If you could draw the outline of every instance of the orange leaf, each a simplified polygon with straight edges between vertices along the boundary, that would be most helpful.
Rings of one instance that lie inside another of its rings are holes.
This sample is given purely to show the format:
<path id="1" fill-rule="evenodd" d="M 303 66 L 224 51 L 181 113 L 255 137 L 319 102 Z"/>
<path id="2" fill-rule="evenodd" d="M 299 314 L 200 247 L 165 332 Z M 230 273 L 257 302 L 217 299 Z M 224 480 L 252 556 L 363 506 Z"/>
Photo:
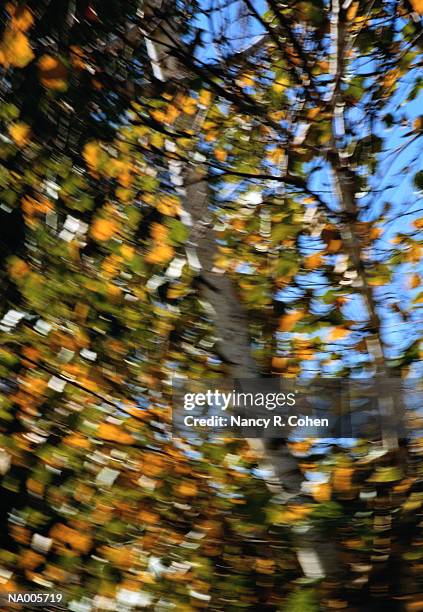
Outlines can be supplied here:
<path id="1" fill-rule="evenodd" d="M 419 274 L 416 273 L 412 275 L 409 280 L 409 287 L 412 289 L 414 289 L 421 286 L 421 278 Z"/>
<path id="2" fill-rule="evenodd" d="M 31 131 L 30 126 L 23 122 L 17 122 L 12 124 L 8 127 L 8 131 L 11 137 L 14 141 L 19 147 L 23 147 L 28 142 Z"/>
<path id="3" fill-rule="evenodd" d="M 359 6 L 359 2 L 355 0 L 350 6 L 347 11 L 346 16 L 348 21 L 353 21 L 355 18 L 357 14 Z"/>
<path id="4" fill-rule="evenodd" d="M 203 88 L 200 92 L 198 102 L 199 100 L 199 103 L 205 106 L 209 106 L 212 100 L 212 95 L 211 91 L 204 89 Z"/>
<path id="5" fill-rule="evenodd" d="M 27 36 L 22 32 L 18 30 L 10 30 L 10 29 L 5 32 L 3 39 L 0 44 L 0 64 L 7 68 L 7 67 L 11 66 L 19 68 L 23 68 L 33 60 L 34 55 Z"/>
<path id="6" fill-rule="evenodd" d="M 85 144 L 83 148 L 83 156 L 85 161 L 90 168 L 97 170 L 101 164 L 104 154 L 99 144 L 99 143 L 93 141 Z"/>
<path id="7" fill-rule="evenodd" d="M 227 152 L 225 149 L 217 148 L 214 152 L 215 156 L 218 161 L 223 162 L 226 160 L 227 156 Z"/>
<path id="8" fill-rule="evenodd" d="M 43 86 L 49 89 L 63 91 L 66 87 L 67 69 L 63 62 L 58 58 L 48 55 L 43 55 L 38 62 L 38 66 L 40 73 L 40 80 Z"/>
<path id="9" fill-rule="evenodd" d="M 111 239 L 117 230 L 118 226 L 117 221 L 99 218 L 94 221 L 94 222 L 91 228 L 91 234 L 95 240 L 100 241 L 105 241 Z"/>
<path id="10" fill-rule="evenodd" d="M 155 241 L 159 242 L 163 240 L 167 237 L 169 231 L 167 227 L 161 224 L 155 222 L 151 224 L 150 232 L 151 236 Z"/>
<path id="11" fill-rule="evenodd" d="M 423 15 L 423 0 L 410 0 L 410 2 L 415 12 L 421 15 Z"/>
<path id="12" fill-rule="evenodd" d="M 169 261 L 173 257 L 174 251 L 173 247 L 169 245 L 165 244 L 160 245 L 156 244 L 148 254 L 146 255 L 145 260 L 146 262 L 154 264 L 165 263 Z"/>
<path id="13" fill-rule="evenodd" d="M 331 498 L 331 487 L 329 483 L 319 483 L 314 486 L 312 490 L 312 494 L 314 498 L 317 502 L 328 502 Z"/>
<path id="14" fill-rule="evenodd" d="M 197 495 L 198 491 L 196 484 L 192 483 L 182 483 L 178 486 L 177 490 L 180 495 L 187 497 L 193 497 Z"/>
<path id="15" fill-rule="evenodd" d="M 14 256 L 9 263 L 9 272 L 11 276 L 14 280 L 18 280 L 24 277 L 30 272 L 30 268 L 27 263 L 23 260 Z"/>
<path id="16" fill-rule="evenodd" d="M 333 472 L 333 487 L 335 491 L 342 492 L 346 492 L 350 491 L 352 487 L 352 483 L 353 469 L 348 467 L 336 467 Z"/>
<path id="17" fill-rule="evenodd" d="M 312 270 L 317 268 L 323 263 L 324 259 L 321 253 L 316 253 L 309 255 L 304 258 L 304 267 L 307 269 Z"/>
<path id="18" fill-rule="evenodd" d="M 33 15 L 29 9 L 23 6 L 15 6 L 11 3 L 6 4 L 6 8 L 10 15 L 12 15 L 12 27 L 23 32 L 25 32 L 33 25 L 34 21 Z"/>
<path id="19" fill-rule="evenodd" d="M 351 331 L 342 327 L 336 327 L 329 333 L 328 338 L 329 341 L 334 341 L 343 339 L 349 335 L 350 335 Z"/>
<path id="20" fill-rule="evenodd" d="M 283 331 L 287 332 L 292 330 L 295 326 L 297 322 L 304 316 L 304 311 L 300 310 L 287 313 L 282 316 L 279 321 L 279 328 L 278 326 L 279 331 Z"/>
<path id="21" fill-rule="evenodd" d="M 272 367 L 276 370 L 283 370 L 286 366 L 288 362 L 288 358 L 276 356 L 272 358 Z"/>
<path id="22" fill-rule="evenodd" d="M 116 442 L 124 444 L 132 444 L 134 440 L 133 436 L 128 433 L 124 431 L 123 426 L 119 426 L 109 423 L 101 423 L 98 428 L 97 432 L 97 436 L 105 440 Z"/>

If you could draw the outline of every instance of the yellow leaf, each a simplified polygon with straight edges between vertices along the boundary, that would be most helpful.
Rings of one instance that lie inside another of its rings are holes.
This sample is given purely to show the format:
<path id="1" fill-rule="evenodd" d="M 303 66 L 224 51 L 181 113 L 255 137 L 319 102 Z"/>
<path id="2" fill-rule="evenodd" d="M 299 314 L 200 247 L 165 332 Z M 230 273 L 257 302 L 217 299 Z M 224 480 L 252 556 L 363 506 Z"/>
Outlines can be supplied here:
<path id="1" fill-rule="evenodd" d="M 336 327 L 330 332 L 328 336 L 328 340 L 331 341 L 341 340 L 350 335 L 351 331 L 342 327 Z"/>
<path id="2" fill-rule="evenodd" d="M 304 267 L 307 269 L 312 270 L 317 268 L 323 263 L 324 259 L 321 253 L 316 253 L 309 255 L 304 258 Z"/>
<path id="3" fill-rule="evenodd" d="M 238 78 L 236 82 L 240 87 L 251 87 L 254 85 L 255 79 L 254 75 L 253 75 L 249 73 L 245 73 Z"/>
<path id="4" fill-rule="evenodd" d="M 190 96 L 181 96 L 178 101 L 180 107 L 183 111 L 185 113 L 189 115 L 194 115 L 197 109 L 197 106 L 198 100 Z"/>
<path id="5" fill-rule="evenodd" d="M 272 85 L 272 87 L 271 87 L 274 92 L 279 94 L 283 92 L 289 84 L 289 82 L 275 81 Z"/>
<path id="6" fill-rule="evenodd" d="M 28 142 L 31 131 L 31 128 L 26 123 L 22 122 L 12 123 L 8 128 L 8 131 L 11 137 L 14 141 L 19 147 L 23 147 Z"/>
<path id="7" fill-rule="evenodd" d="M 304 317 L 304 311 L 300 310 L 287 313 L 282 316 L 279 321 L 279 325 L 278 330 L 287 332 L 290 331 L 294 328 L 297 321 Z"/>
<path id="8" fill-rule="evenodd" d="M 55 57 L 45 54 L 38 60 L 38 67 L 40 74 L 40 80 L 43 86 L 50 89 L 61 91 L 65 90 L 67 85 L 66 81 L 67 75 L 67 68 L 61 60 Z"/>
<path id="9" fill-rule="evenodd" d="M 91 234 L 94 239 L 98 241 L 103 241 L 111 239 L 115 233 L 118 228 L 118 224 L 113 220 L 98 218 L 94 222 L 91 228 Z"/>
<path id="10" fill-rule="evenodd" d="M 19 68 L 23 68 L 33 60 L 34 55 L 27 36 L 21 31 L 8 29 L 5 33 L 3 39 L 0 44 L 0 64 L 7 68 L 11 66 Z"/>
<path id="11" fill-rule="evenodd" d="M 162 195 L 156 207 L 158 211 L 165 215 L 170 216 L 174 216 L 180 212 L 180 205 L 179 201 L 176 197 L 167 195 Z"/>
<path id="12" fill-rule="evenodd" d="M 212 100 L 212 94 L 209 90 L 203 89 L 200 91 L 198 103 L 204 106 L 209 106 Z"/>
<path id="13" fill-rule="evenodd" d="M 87 164 L 91 169 L 98 170 L 99 167 L 102 161 L 103 156 L 103 152 L 100 146 L 97 142 L 92 141 L 85 144 L 83 148 L 83 155 L 84 159 Z"/>
<path id="14" fill-rule="evenodd" d="M 165 244 L 160 245 L 156 244 L 149 253 L 145 257 L 146 262 L 154 264 L 167 263 L 173 257 L 174 251 L 173 247 L 169 245 Z"/>
<path id="15" fill-rule="evenodd" d="M 125 245 L 122 245 L 120 249 L 122 256 L 125 260 L 132 260 L 135 254 L 135 248 L 132 246 L 124 244 Z"/>
<path id="16" fill-rule="evenodd" d="M 50 531 L 50 536 L 57 541 L 66 543 L 74 549 L 82 553 L 87 553 L 90 549 L 92 545 L 92 540 L 90 536 L 80 531 L 69 527 L 62 523 L 56 523 Z"/>
<path id="17" fill-rule="evenodd" d="M 153 239 L 157 242 L 164 240 L 167 236 L 169 231 L 167 227 L 161 224 L 155 222 L 151 224 L 150 233 Z"/>
<path id="18" fill-rule="evenodd" d="M 119 426 L 109 423 L 101 423 L 98 428 L 97 432 L 97 436 L 105 440 L 116 442 L 124 444 L 132 444 L 134 441 L 134 437 L 125 431 L 124 432 L 123 426 Z"/>
<path id="19" fill-rule="evenodd" d="M 420 229 L 419 230 L 423 228 L 423 218 L 421 218 L 413 221 L 413 224 L 416 229 Z"/>
<path id="20" fill-rule="evenodd" d="M 410 0 L 410 2 L 415 12 L 421 15 L 423 15 L 423 0 Z"/>

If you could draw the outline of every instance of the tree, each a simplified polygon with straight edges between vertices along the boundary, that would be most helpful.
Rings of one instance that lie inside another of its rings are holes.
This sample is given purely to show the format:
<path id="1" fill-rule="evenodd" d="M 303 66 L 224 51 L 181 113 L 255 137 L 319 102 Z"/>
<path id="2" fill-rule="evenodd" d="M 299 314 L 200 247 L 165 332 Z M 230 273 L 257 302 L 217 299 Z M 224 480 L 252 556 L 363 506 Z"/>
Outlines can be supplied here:
<path id="1" fill-rule="evenodd" d="M 265 606 L 305 609 L 331 600 L 372 602 L 375 597 L 414 593 L 407 581 L 417 555 L 411 544 L 419 530 L 409 513 L 420 507 L 418 441 L 398 450 L 395 440 L 385 438 L 385 449 L 372 455 L 364 444 L 319 455 L 309 441 L 280 446 L 273 467 L 285 487 L 298 494 L 304 471 L 326 472 L 325 482 L 312 487 L 312 497 L 282 502 L 253 471 L 263 453 L 236 441 L 193 448 L 169 439 L 170 378 L 176 374 L 198 379 L 226 374 L 295 376 L 313 370 L 328 374 L 403 372 L 418 366 L 419 334 L 392 353 L 381 324 L 395 317 L 418 324 L 418 295 L 399 304 L 384 297 L 396 287 L 402 264 L 415 267 L 411 290 L 419 286 L 419 217 L 409 186 L 402 201 L 380 208 L 378 177 L 387 173 L 393 153 L 401 154 L 418 190 L 422 181 L 413 161 L 422 126 L 411 104 L 418 91 L 419 6 L 399 3 L 302 4 L 287 7 L 270 2 L 267 14 L 246 1 L 242 15 L 254 20 L 251 37 L 256 43 L 246 51 L 230 49 L 226 37 L 220 37 L 220 60 L 205 60 L 194 19 L 210 14 L 203 6 L 153 5 L 142 14 L 136 3 L 9 4 L 6 8 L 0 58 L 4 71 L 1 116 L 7 134 L 0 151 L 2 162 L 4 316 L 2 321 L 3 465 L 9 527 L 4 536 L 3 564 L 18 569 L 7 585 L 68 585 L 71 598 L 97 597 L 96 606 L 106 605 L 104 598 L 197 607 L 204 601 L 218 609 Z M 321 537 L 307 550 L 292 541 L 291 525 L 336 531 L 341 556 L 331 559 L 344 568 L 346 589 L 323 582 L 314 592 L 286 586 L 300 575 L 298 560 L 311 578 L 309 554 L 323 551 Z M 411 566 L 387 595 L 377 566 L 396 564 L 404 558 Z M 404 140 L 382 131 L 383 125 L 399 129 L 407 121 Z M 382 241 L 392 226 L 399 235 L 394 244 Z M 397 222 L 402 213 L 414 221 L 413 231 Z M 362 601 L 355 588 L 368 583 Z M 9 238 L 12 222 L 17 229 L 15 243 Z M 378 495 L 366 497 L 369 482 Z M 209 229 L 214 223 L 219 242 Z M 397 89 L 407 79 L 408 90 Z M 380 192 L 389 198 L 389 185 Z"/>

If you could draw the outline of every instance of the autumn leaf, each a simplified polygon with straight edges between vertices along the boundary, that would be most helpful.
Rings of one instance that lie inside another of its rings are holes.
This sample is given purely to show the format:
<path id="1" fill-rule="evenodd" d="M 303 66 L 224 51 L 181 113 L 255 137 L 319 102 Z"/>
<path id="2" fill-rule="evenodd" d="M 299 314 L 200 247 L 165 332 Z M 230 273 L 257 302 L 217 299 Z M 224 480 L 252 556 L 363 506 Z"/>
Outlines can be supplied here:
<path id="1" fill-rule="evenodd" d="M 8 268 L 11 276 L 14 280 L 18 281 L 27 275 L 30 271 L 30 267 L 24 260 L 17 257 L 12 257 L 9 262 Z"/>
<path id="2" fill-rule="evenodd" d="M 89 168 L 96 171 L 100 169 L 100 167 L 104 161 L 105 156 L 103 151 L 99 143 L 94 141 L 90 141 L 84 145 L 82 154 L 85 161 Z"/>
<path id="3" fill-rule="evenodd" d="M 423 15 L 423 0 L 410 0 L 410 2 L 415 12 L 421 15 Z"/>
<path id="4" fill-rule="evenodd" d="M 66 543 L 74 549 L 81 553 L 87 553 L 90 549 L 92 545 L 92 538 L 87 534 L 75 529 L 69 527 L 62 523 L 56 523 L 50 531 L 50 537 L 57 541 Z"/>
<path id="5" fill-rule="evenodd" d="M 288 358 L 284 357 L 274 356 L 272 359 L 271 364 L 272 362 L 272 368 L 277 371 L 282 371 L 287 366 L 288 362 Z"/>
<path id="6" fill-rule="evenodd" d="M 275 81 L 274 81 L 271 87 L 273 91 L 277 94 L 279 94 L 286 90 L 286 89 L 289 85 L 289 81 L 284 81 L 284 82 L 279 79 Z"/>
<path id="7" fill-rule="evenodd" d="M 118 229 L 118 223 L 114 220 L 99 218 L 94 221 L 90 232 L 93 238 L 98 241 L 103 241 L 110 240 L 114 235 Z"/>
<path id="8" fill-rule="evenodd" d="M 307 119 L 311 120 L 316 118 L 322 111 L 321 107 L 317 106 L 317 107 L 310 108 L 307 112 L 306 117 L 307 115 Z M 314 202 L 314 198 L 305 198 L 304 202 L 309 201 L 313 203 Z"/>
<path id="9" fill-rule="evenodd" d="M 168 195 L 163 195 L 159 200 L 156 207 L 159 212 L 165 215 L 170 216 L 174 216 L 179 213 L 181 208 L 179 200 L 176 197 Z"/>
<path id="10" fill-rule="evenodd" d="M 276 165 L 279 165 L 283 163 L 285 159 L 285 150 L 281 148 L 276 147 L 267 152 L 266 156 L 269 161 Z"/>
<path id="11" fill-rule="evenodd" d="M 312 493 L 313 497 L 316 501 L 321 503 L 329 501 L 331 498 L 331 485 L 328 483 L 316 483 L 312 488 Z"/>
<path id="12" fill-rule="evenodd" d="M 254 75 L 250 73 L 245 73 L 239 77 L 236 81 L 237 85 L 244 88 L 245 87 L 250 87 L 254 86 L 255 80 L 255 75 Z"/>
<path id="13" fill-rule="evenodd" d="M 135 249 L 132 245 L 123 244 L 120 249 L 123 258 L 128 261 L 132 260 L 135 255 Z"/>
<path id="14" fill-rule="evenodd" d="M 6 9 L 12 18 L 11 23 L 12 28 L 25 32 L 30 29 L 34 22 L 33 14 L 26 6 L 22 6 L 16 5 L 10 2 L 6 4 Z"/>
<path id="15" fill-rule="evenodd" d="M 151 237 L 152 237 L 154 241 L 159 242 L 165 240 L 169 233 L 169 231 L 167 227 L 161 224 L 154 222 L 151 226 L 150 231 Z"/>
<path id="16" fill-rule="evenodd" d="M 301 310 L 296 310 L 298 311 L 293 311 L 285 314 L 279 319 L 279 323 L 278 330 L 286 332 L 291 331 L 295 326 L 298 321 L 303 318 L 305 313 Z"/>
<path id="17" fill-rule="evenodd" d="M 397 68 L 385 72 L 382 82 L 383 87 L 389 89 L 395 85 L 398 80 L 400 76 L 400 70 Z"/>
<path id="18" fill-rule="evenodd" d="M 11 137 L 18 146 L 22 147 L 26 145 L 29 139 L 31 132 L 30 126 L 23 122 L 18 122 L 11 124 L 8 128 L 9 133 Z"/>
<path id="19" fill-rule="evenodd" d="M 223 162 L 226 160 L 227 156 L 227 152 L 226 150 L 221 148 L 217 148 L 214 152 L 216 158 L 219 162 Z"/>
<path id="20" fill-rule="evenodd" d="M 333 472 L 332 477 L 332 482 L 334 490 L 338 492 L 349 492 L 352 488 L 352 480 L 354 469 L 349 467 L 336 467 Z"/>
<path id="21" fill-rule="evenodd" d="M 128 433 L 123 429 L 123 425 L 118 426 L 110 423 L 103 422 L 99 426 L 97 430 L 97 436 L 105 440 L 119 443 L 124 444 L 133 444 L 134 440 L 133 436 Z"/>
<path id="22" fill-rule="evenodd" d="M 66 89 L 67 85 L 66 81 L 68 72 L 64 63 L 58 58 L 46 54 L 41 57 L 38 62 L 38 67 L 40 74 L 40 80 L 43 86 L 49 89 L 63 91 Z"/>
<path id="23" fill-rule="evenodd" d="M 355 18 L 357 14 L 359 7 L 359 1 L 357 0 L 353 2 L 352 2 L 347 11 L 346 16 L 348 21 L 353 21 Z"/>
<path id="24" fill-rule="evenodd" d="M 321 253 L 315 253 L 309 255 L 304 258 L 304 267 L 309 270 L 312 270 L 318 268 L 324 261 L 324 259 Z"/>
<path id="25" fill-rule="evenodd" d="M 18 68 L 23 68 L 29 64 L 35 57 L 27 37 L 22 31 L 7 29 L 0 44 L 0 64 L 7 68 L 11 66 Z"/>
<path id="26" fill-rule="evenodd" d="M 420 275 L 416 273 L 415 273 L 411 275 L 409 279 L 409 286 L 412 290 L 421 286 L 422 282 Z"/>
<path id="27" fill-rule="evenodd" d="M 155 244 L 147 254 L 145 257 L 145 261 L 149 263 L 155 264 L 166 263 L 172 259 L 174 252 L 174 250 L 172 246 L 165 244 Z"/>
<path id="28" fill-rule="evenodd" d="M 329 333 L 328 337 L 328 341 L 334 341 L 341 340 L 345 338 L 350 335 L 351 331 L 343 327 L 336 327 Z"/>
<path id="29" fill-rule="evenodd" d="M 197 487 L 194 483 L 184 482 L 177 487 L 177 491 L 181 496 L 188 497 L 192 497 L 196 496 L 198 492 L 198 488 Z"/>
<path id="30" fill-rule="evenodd" d="M 210 104 L 212 100 L 212 93 L 211 91 L 206 89 L 202 89 L 200 92 L 198 100 L 201 105 L 208 107 Z"/>

